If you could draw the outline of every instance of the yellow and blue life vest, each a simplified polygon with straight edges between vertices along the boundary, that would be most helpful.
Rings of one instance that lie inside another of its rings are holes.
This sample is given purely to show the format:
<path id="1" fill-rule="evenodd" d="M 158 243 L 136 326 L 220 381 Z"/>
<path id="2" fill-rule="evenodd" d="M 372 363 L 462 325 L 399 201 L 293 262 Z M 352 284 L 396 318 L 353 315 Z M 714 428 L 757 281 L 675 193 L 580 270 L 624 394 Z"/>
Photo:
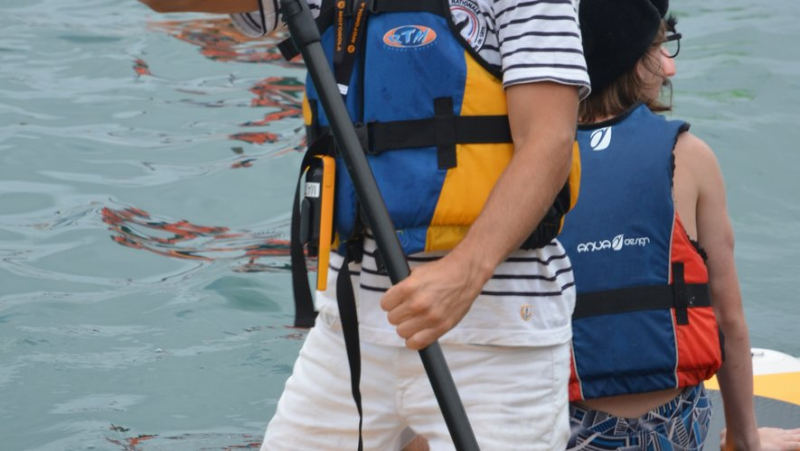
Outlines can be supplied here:
<path id="1" fill-rule="evenodd" d="M 498 70 L 485 63 L 461 36 L 453 22 L 447 0 L 381 0 L 368 2 L 337 2 L 337 5 L 367 3 L 370 9 L 351 11 L 349 16 L 332 2 L 324 2 L 318 24 L 322 32 L 322 44 L 334 72 L 342 72 L 333 62 L 342 54 L 353 50 L 349 64 L 352 70 L 346 85 L 346 106 L 362 140 L 362 144 L 406 256 L 421 251 L 449 250 L 460 242 L 481 211 L 495 183 L 510 161 L 514 152 L 508 121 L 505 95 Z M 348 243 L 358 238 L 363 229 L 355 189 L 342 161 L 336 161 L 335 227 L 339 240 L 338 252 L 345 255 Z M 543 222 L 523 247 L 536 248 L 552 240 L 560 229 L 562 217 L 577 198 L 577 177 L 571 177 Z M 317 92 L 308 78 L 304 114 L 310 144 L 329 133 L 328 120 L 319 104 Z M 343 19 L 339 14 L 345 14 L 345 24 L 364 19 L 363 35 L 354 36 L 351 28 L 336 25 Z M 576 145 L 573 150 L 574 166 L 579 164 Z M 332 147 L 327 153 L 337 155 Z"/>

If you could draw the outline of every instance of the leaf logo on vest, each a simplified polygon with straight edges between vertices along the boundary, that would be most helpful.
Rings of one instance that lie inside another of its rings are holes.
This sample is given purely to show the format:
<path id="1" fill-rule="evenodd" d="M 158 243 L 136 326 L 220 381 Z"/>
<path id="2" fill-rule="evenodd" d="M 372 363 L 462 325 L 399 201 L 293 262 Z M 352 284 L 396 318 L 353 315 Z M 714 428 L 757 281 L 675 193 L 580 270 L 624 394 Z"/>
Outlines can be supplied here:
<path id="1" fill-rule="evenodd" d="M 387 46 L 400 49 L 408 49 L 424 47 L 432 43 L 436 40 L 437 36 L 436 32 L 432 29 L 428 27 L 419 25 L 405 25 L 390 30 L 384 34 L 383 41 Z"/>
<path id="2" fill-rule="evenodd" d="M 612 131 L 612 127 L 606 127 L 593 131 L 590 137 L 590 145 L 593 151 L 600 151 L 604 150 L 609 147 L 611 141 Z"/>
<path id="3" fill-rule="evenodd" d="M 622 249 L 624 242 L 624 235 L 621 234 L 617 236 L 612 240 L 612 249 L 616 251 L 618 251 Z"/>
<path id="4" fill-rule="evenodd" d="M 650 243 L 649 237 L 625 238 L 623 233 L 616 236 L 611 240 L 607 240 L 591 241 L 578 244 L 576 249 L 578 253 L 592 252 L 596 252 L 608 250 L 619 251 L 628 246 L 645 247 Z"/>

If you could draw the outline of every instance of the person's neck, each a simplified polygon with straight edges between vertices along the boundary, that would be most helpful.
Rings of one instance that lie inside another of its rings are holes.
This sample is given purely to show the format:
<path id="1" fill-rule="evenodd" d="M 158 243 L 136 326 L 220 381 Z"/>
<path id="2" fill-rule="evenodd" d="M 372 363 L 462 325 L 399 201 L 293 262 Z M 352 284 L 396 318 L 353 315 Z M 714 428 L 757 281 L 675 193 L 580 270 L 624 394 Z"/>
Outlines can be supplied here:
<path id="1" fill-rule="evenodd" d="M 591 121 L 584 124 L 586 125 L 590 125 L 604 122 L 613 119 L 619 115 L 605 115 L 607 116 L 603 116 L 596 118 L 595 118 Z"/>
<path id="2" fill-rule="evenodd" d="M 637 102 L 620 112 L 615 114 L 609 114 L 596 117 L 588 121 L 579 121 L 579 126 L 591 126 L 595 124 L 600 124 L 608 122 L 617 120 L 626 117 L 643 104 L 643 102 Z"/>

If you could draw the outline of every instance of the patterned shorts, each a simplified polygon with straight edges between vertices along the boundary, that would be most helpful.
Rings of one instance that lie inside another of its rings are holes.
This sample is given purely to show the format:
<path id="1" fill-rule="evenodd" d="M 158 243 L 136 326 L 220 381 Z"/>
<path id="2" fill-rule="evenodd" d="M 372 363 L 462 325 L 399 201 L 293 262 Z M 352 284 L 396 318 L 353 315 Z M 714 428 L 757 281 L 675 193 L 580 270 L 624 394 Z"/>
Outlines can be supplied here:
<path id="1" fill-rule="evenodd" d="M 589 410 L 570 404 L 571 436 L 568 445 L 568 451 L 592 451 L 611 450 L 634 451 L 701 451 L 708 431 L 711 415 L 711 404 L 702 385 L 687 388 L 676 398 L 636 419 L 616 417 L 601 411 Z"/>

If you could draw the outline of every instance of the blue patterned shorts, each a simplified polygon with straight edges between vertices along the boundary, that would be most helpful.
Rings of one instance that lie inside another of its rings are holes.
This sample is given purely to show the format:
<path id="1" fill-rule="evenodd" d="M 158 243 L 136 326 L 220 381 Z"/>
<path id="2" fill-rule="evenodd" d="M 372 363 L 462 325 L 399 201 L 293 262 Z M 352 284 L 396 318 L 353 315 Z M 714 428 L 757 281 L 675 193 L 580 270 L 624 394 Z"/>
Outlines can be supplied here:
<path id="1" fill-rule="evenodd" d="M 616 417 L 604 412 L 585 409 L 571 404 L 570 409 L 571 436 L 567 446 L 569 451 L 600 451 L 611 450 L 634 451 L 701 451 L 708 431 L 711 415 L 711 404 L 702 385 L 687 388 L 676 398 L 636 419 Z"/>

